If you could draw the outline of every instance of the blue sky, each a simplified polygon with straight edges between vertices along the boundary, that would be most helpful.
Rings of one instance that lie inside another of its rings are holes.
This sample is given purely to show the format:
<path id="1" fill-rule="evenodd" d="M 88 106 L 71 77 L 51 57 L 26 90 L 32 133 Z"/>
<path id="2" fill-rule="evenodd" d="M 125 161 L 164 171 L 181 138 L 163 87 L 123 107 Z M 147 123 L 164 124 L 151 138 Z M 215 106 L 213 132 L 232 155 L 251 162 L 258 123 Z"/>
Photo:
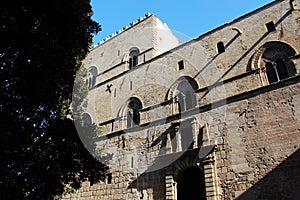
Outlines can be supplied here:
<path id="1" fill-rule="evenodd" d="M 94 43 L 97 43 L 106 37 L 127 25 L 132 21 L 136 21 L 140 17 L 148 12 L 156 15 L 159 19 L 168 24 L 169 27 L 174 31 L 183 35 L 187 38 L 194 38 L 200 35 L 237 18 L 262 6 L 274 1 L 274 0 L 213 0 L 165 0 L 91 0 L 94 14 L 93 19 L 101 24 L 103 30 L 94 37 Z"/>

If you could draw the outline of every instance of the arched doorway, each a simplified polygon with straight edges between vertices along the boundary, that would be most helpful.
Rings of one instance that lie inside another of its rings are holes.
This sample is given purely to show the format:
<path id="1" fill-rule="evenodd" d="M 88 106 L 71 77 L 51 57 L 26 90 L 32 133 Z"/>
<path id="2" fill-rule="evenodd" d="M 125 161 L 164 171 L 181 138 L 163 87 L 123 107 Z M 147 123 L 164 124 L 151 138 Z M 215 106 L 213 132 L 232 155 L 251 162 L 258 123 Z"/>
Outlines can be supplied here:
<path id="1" fill-rule="evenodd" d="M 191 167 L 185 170 L 181 175 L 177 183 L 177 200 L 205 200 L 206 198 L 204 175 L 200 168 L 195 166 L 196 167 Z"/>

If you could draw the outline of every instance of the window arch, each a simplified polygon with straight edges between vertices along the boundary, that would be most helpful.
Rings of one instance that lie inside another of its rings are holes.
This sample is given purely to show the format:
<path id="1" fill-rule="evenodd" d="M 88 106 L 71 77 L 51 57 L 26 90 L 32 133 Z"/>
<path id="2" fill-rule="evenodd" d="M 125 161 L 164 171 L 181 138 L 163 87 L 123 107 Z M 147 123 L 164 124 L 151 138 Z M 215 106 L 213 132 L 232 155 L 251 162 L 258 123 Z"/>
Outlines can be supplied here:
<path id="1" fill-rule="evenodd" d="M 138 57 L 140 53 L 139 49 L 135 47 L 134 47 L 130 49 L 129 58 L 129 67 L 130 69 L 138 65 Z"/>
<path id="2" fill-rule="evenodd" d="M 272 41 L 264 44 L 254 56 L 252 65 L 254 69 L 260 69 L 260 73 L 262 82 L 265 85 L 277 82 L 288 78 L 293 76 L 297 73 L 295 66 L 290 57 L 296 55 L 296 51 L 289 45 L 282 42 Z"/>
<path id="3" fill-rule="evenodd" d="M 196 97 L 194 93 L 194 91 L 198 89 L 198 85 L 196 81 L 193 78 L 186 76 L 179 78 L 171 87 L 169 91 L 168 98 L 168 99 L 172 99 L 173 98 L 177 104 L 178 108 L 178 112 L 183 112 L 191 109 L 195 107 L 197 103 L 196 102 Z"/>
<path id="4" fill-rule="evenodd" d="M 129 128 L 140 124 L 140 111 L 142 108 L 142 103 L 139 99 L 135 97 L 131 97 L 128 102 L 127 109 L 128 107 L 127 116 L 127 128 Z"/>
<path id="5" fill-rule="evenodd" d="M 89 89 L 95 86 L 96 82 L 96 77 L 98 73 L 97 72 L 97 68 L 95 66 L 91 66 L 88 70 L 87 78 L 86 82 Z"/>
<path id="6" fill-rule="evenodd" d="M 92 125 L 92 119 L 90 115 L 91 114 L 85 113 L 83 113 L 82 118 L 82 122 L 83 126 L 88 126 Z"/>

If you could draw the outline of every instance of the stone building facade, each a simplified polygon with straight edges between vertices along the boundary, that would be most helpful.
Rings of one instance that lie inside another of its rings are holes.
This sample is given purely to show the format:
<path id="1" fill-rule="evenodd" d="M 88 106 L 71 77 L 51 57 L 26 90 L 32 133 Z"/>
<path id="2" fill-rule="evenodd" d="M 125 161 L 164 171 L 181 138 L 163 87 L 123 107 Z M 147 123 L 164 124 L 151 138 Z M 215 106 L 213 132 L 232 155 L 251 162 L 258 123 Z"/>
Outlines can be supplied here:
<path id="1" fill-rule="evenodd" d="M 154 15 L 148 14 L 112 35 L 93 49 L 84 62 L 84 66 L 88 69 L 87 83 L 89 87 L 87 117 L 89 122 L 97 124 L 102 129 L 102 135 L 94 140 L 101 151 L 100 157 L 111 156 L 107 164 L 110 168 L 106 182 L 90 185 L 87 180 L 75 194 L 64 195 L 63 199 L 152 200 L 182 200 L 205 199 L 212 200 L 235 199 L 296 199 L 300 197 L 300 75 L 300 0 L 277 0 L 269 4 L 187 42 L 181 44 L 170 29 Z"/>

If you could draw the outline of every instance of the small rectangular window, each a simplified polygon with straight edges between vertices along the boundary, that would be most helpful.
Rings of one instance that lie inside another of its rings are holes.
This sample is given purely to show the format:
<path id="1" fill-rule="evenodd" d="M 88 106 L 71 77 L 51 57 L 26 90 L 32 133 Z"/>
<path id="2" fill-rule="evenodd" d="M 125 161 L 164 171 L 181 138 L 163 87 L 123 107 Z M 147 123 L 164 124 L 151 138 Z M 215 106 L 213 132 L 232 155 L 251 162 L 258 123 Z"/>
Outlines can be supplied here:
<path id="1" fill-rule="evenodd" d="M 185 69 L 184 68 L 184 61 L 182 60 L 178 62 L 178 71 Z"/>
<path id="2" fill-rule="evenodd" d="M 109 172 L 106 176 L 106 184 L 111 184 L 112 182 L 112 174 L 110 173 Z"/>
<path id="3" fill-rule="evenodd" d="M 266 23 L 265 25 L 269 33 L 270 32 L 276 31 L 276 29 L 275 25 L 273 21 Z"/>

